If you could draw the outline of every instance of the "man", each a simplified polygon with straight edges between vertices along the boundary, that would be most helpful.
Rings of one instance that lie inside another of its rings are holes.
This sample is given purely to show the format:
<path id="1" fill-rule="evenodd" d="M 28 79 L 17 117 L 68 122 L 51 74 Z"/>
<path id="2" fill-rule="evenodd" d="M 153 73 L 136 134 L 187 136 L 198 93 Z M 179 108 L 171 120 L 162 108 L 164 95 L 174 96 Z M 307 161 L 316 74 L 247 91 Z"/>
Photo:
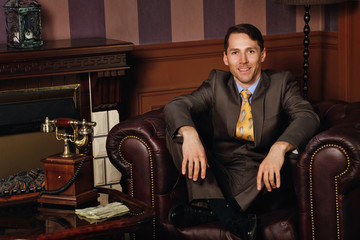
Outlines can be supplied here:
<path id="1" fill-rule="evenodd" d="M 289 164 L 285 156 L 292 151 L 300 148 L 315 132 L 319 124 L 319 120 L 310 103 L 301 96 L 296 82 L 292 76 L 286 72 L 261 71 L 261 63 L 266 59 L 266 53 L 261 32 L 255 27 L 249 24 L 240 24 L 229 28 L 224 41 L 224 50 L 223 61 L 229 68 L 230 72 L 213 70 L 206 81 L 195 91 L 191 94 L 177 97 L 165 106 L 164 111 L 167 124 L 167 144 L 175 164 L 183 175 L 187 175 L 187 183 L 190 200 L 201 199 L 207 199 L 217 218 L 233 233 L 246 239 L 251 239 L 256 225 L 256 219 L 245 212 L 256 199 L 275 195 L 286 190 L 289 185 L 290 177 L 284 178 L 287 174 Z M 202 223 L 190 221 L 197 209 L 193 207 L 182 206 L 171 210 L 169 215 L 170 221 L 179 226 L 186 226 L 193 223 Z M 200 132 L 206 127 L 205 136 Z"/>

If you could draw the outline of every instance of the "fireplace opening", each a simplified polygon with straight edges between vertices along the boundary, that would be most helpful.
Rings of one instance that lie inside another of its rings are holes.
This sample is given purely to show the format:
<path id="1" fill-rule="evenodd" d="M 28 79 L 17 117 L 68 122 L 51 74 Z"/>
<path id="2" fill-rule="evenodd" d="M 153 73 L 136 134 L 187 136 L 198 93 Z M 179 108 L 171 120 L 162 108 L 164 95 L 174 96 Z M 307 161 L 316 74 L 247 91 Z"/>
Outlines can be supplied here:
<path id="1" fill-rule="evenodd" d="M 20 90 L 4 91 L 0 92 L 0 112 L 1 116 L 0 121 L 0 135 L 5 135 L 18 133 L 33 132 L 39 131 L 41 123 L 43 123 L 46 117 L 52 119 L 62 117 L 76 119 L 80 119 L 80 110 L 79 85 L 75 84 L 71 85 Z"/>
<path id="2" fill-rule="evenodd" d="M 64 142 L 56 140 L 55 133 L 44 133 L 40 132 L 40 128 L 46 117 L 52 119 L 65 117 L 80 120 L 80 84 L 72 84 L 59 86 L 29 89 L 5 91 L 0 91 L 0 167 L 0 179 L 4 178 L 9 175 L 15 174 L 24 170 L 28 171 L 43 167 L 41 160 L 53 154 L 62 153 Z"/>

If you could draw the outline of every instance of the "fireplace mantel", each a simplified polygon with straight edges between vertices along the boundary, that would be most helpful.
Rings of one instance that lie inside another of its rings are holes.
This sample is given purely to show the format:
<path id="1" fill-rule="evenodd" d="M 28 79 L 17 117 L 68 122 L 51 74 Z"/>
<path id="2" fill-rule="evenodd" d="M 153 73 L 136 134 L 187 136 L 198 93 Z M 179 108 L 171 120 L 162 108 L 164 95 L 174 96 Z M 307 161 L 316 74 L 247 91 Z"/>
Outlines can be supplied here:
<path id="1" fill-rule="evenodd" d="M 121 71 L 130 67 L 126 63 L 126 53 L 132 50 L 133 45 L 132 43 L 108 39 L 96 38 L 94 39 L 60 40 L 50 41 L 45 41 L 43 47 L 34 49 L 17 49 L 9 48 L 4 44 L 0 45 L 0 80 L 29 77 L 36 77 L 52 75 L 74 74 L 78 73 L 91 72 Z"/>
<path id="2" fill-rule="evenodd" d="M 21 49 L 9 48 L 4 44 L 0 45 L 0 92 L 10 92 L 14 90 L 34 89 L 75 84 L 80 84 L 81 112 L 81 117 L 88 119 L 91 111 L 99 111 L 116 109 L 120 103 L 123 89 L 121 89 L 121 80 L 129 67 L 127 64 L 127 55 L 133 48 L 133 43 L 116 40 L 100 38 L 92 38 L 88 39 L 64 40 L 45 41 L 43 47 L 31 49 Z M 90 107 L 90 98 L 92 103 Z"/>

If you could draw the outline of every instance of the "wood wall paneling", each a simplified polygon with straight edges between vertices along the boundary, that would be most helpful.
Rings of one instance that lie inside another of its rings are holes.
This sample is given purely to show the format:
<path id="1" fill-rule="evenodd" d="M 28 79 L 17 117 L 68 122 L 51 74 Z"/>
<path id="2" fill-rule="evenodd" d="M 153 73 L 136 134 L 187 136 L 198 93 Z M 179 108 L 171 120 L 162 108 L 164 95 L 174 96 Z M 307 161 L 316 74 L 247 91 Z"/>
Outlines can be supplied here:
<path id="1" fill-rule="evenodd" d="M 352 102 L 360 101 L 360 80 L 359 82 L 360 74 L 360 45 L 359 47 L 360 39 L 359 27 L 360 17 L 359 2 L 353 2 L 351 3 L 356 6 L 350 8 L 353 9 L 351 12 L 351 20 L 349 23 L 349 33 L 352 34 L 348 38 L 350 42 L 349 51 L 349 55 L 350 59 L 349 63 L 349 67 L 351 71 L 349 77 L 349 101 Z"/>
<path id="2" fill-rule="evenodd" d="M 350 10 L 346 4 L 339 6 L 338 27 L 338 37 L 339 35 L 338 42 L 339 42 L 338 47 L 339 51 L 337 56 L 339 61 L 338 68 L 338 73 L 337 77 L 340 80 L 336 82 L 335 86 L 338 90 L 337 98 L 341 100 L 349 101 L 349 87 L 350 83 L 349 77 L 350 73 L 349 64 L 349 45 L 350 40 L 349 23 L 350 19 L 349 12 Z"/>
<path id="3" fill-rule="evenodd" d="M 192 88 L 182 89 L 176 89 L 172 90 L 172 89 L 160 91 L 142 92 L 138 93 L 138 98 L 137 100 L 139 105 L 138 108 L 138 112 L 143 113 L 153 110 L 155 110 L 163 107 L 165 103 L 174 98 L 177 96 L 186 94 L 190 93 L 196 89 L 196 87 Z"/>
<path id="4" fill-rule="evenodd" d="M 132 116 L 144 113 L 140 106 L 147 106 L 151 103 L 150 98 L 142 96 L 148 96 L 153 92 L 161 93 L 163 97 L 161 106 L 174 97 L 173 91 L 177 91 L 180 89 L 193 89 L 199 86 L 207 77 L 212 68 L 226 69 L 222 61 L 222 55 L 223 47 L 222 42 L 215 40 L 207 40 L 203 41 L 150 45 L 135 46 L 131 56 L 133 60 L 133 86 L 134 92 L 131 97 L 132 100 L 130 110 Z M 143 102 L 139 103 L 138 100 L 150 101 L 147 103 Z M 154 105 L 158 106 L 158 100 Z M 143 109 L 150 109 L 148 107 Z"/>
<path id="5" fill-rule="evenodd" d="M 357 1 L 351 1 L 342 6 L 339 11 L 339 36 L 341 36 L 339 44 L 341 51 L 339 51 L 339 58 L 341 62 L 340 66 L 339 77 L 340 80 L 338 82 L 339 88 L 343 90 L 345 96 L 343 96 L 345 100 L 351 102 L 360 101 L 360 80 L 359 82 L 360 70 L 359 66 L 360 64 L 360 48 L 359 44 L 360 40 L 360 34 L 358 30 L 358 24 L 360 20 L 360 3 Z"/>
<path id="6" fill-rule="evenodd" d="M 359 44 L 360 40 L 360 34 L 358 30 L 358 24 L 360 20 L 360 3 L 357 1 L 349 1 L 339 6 L 338 27 L 339 40 L 338 41 L 339 49 L 337 57 L 339 62 L 338 67 L 338 79 L 335 86 L 338 90 L 338 98 L 345 101 L 352 102 L 360 101 L 360 80 L 359 82 L 360 70 L 359 66 L 360 64 L 360 48 Z"/>
<path id="7" fill-rule="evenodd" d="M 222 61 L 223 49 L 223 39 L 216 40 L 208 40 L 178 43 L 173 43 L 135 46 L 131 56 L 132 77 L 130 89 L 130 117 L 164 106 L 169 100 L 178 95 L 189 93 L 198 87 L 207 77 L 210 71 L 215 68 L 217 69 L 228 70 Z M 338 95 L 334 91 L 337 79 L 337 33 L 321 32 L 311 32 L 310 56 L 309 61 L 310 63 L 309 100 L 319 100 L 332 98 L 336 99 Z M 273 35 L 264 37 L 267 56 L 263 68 L 270 69 L 290 71 L 301 84 L 303 73 L 303 33 L 293 33 L 289 34 Z M 322 87 L 326 85 L 331 87 Z"/>
<path id="8" fill-rule="evenodd" d="M 310 77 L 309 84 L 310 88 L 309 91 L 310 99 L 318 100 L 339 100 L 337 84 L 338 80 L 337 74 L 338 76 L 338 34 L 334 32 L 323 32 L 316 36 L 311 36 L 310 51 L 309 63 L 310 65 Z"/>

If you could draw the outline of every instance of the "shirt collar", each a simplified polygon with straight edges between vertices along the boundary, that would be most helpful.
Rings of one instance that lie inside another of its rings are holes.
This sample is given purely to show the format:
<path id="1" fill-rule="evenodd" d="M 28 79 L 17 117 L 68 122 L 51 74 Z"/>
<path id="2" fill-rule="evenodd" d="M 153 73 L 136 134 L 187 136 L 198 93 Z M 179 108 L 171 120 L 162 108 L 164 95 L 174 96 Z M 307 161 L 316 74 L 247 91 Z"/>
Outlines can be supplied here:
<path id="1" fill-rule="evenodd" d="M 257 81 L 252 85 L 248 88 L 247 89 L 248 90 L 253 94 L 251 95 L 253 95 L 258 84 L 260 79 L 260 76 Z M 242 88 L 235 80 L 237 88 L 239 92 L 240 93 L 242 92 L 240 91 L 246 90 L 246 89 Z"/>

